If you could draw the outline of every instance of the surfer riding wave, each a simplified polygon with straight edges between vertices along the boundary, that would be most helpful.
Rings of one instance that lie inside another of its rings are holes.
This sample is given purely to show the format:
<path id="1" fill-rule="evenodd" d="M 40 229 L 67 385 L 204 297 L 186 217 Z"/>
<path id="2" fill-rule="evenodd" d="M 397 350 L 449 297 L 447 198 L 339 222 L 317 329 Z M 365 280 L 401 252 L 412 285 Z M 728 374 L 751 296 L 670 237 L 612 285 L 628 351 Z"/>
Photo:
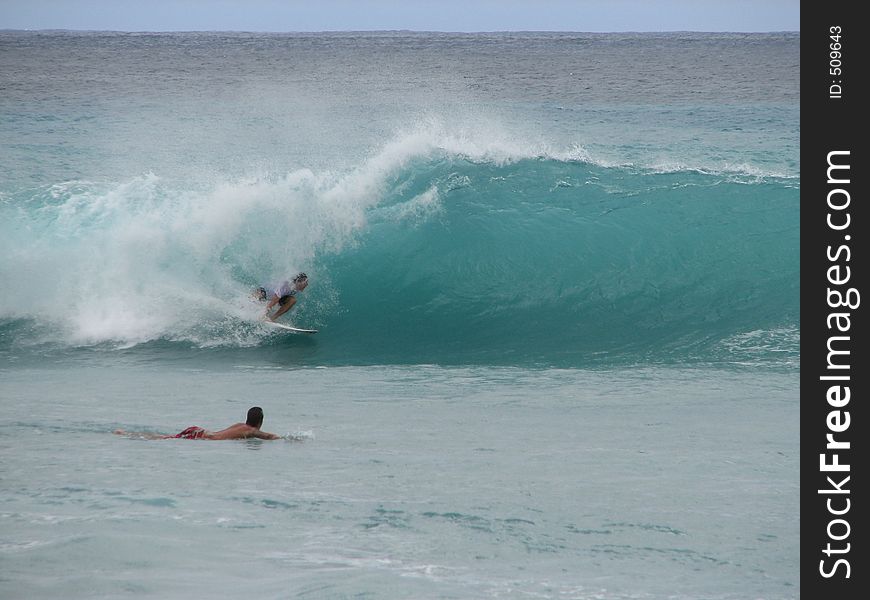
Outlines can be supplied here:
<path id="1" fill-rule="evenodd" d="M 254 291 L 254 297 L 260 301 L 267 302 L 265 313 L 265 318 L 273 322 L 294 307 L 296 303 L 296 295 L 307 287 L 308 283 L 308 277 L 304 272 L 300 272 L 290 281 L 283 281 L 279 285 L 271 287 L 261 286 Z M 270 316 L 270 312 L 278 304 L 278 309 Z"/>

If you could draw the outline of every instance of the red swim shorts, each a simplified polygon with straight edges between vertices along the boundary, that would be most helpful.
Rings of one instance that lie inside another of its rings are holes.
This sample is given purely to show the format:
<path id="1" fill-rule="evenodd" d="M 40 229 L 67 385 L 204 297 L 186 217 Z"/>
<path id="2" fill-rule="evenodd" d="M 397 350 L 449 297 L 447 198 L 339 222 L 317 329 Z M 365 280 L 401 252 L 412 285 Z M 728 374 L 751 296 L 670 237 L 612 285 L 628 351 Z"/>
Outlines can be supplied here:
<path id="1" fill-rule="evenodd" d="M 192 426 L 185 429 L 181 432 L 175 436 L 175 438 L 190 439 L 199 439 L 203 438 L 206 430 L 200 427 Z"/>

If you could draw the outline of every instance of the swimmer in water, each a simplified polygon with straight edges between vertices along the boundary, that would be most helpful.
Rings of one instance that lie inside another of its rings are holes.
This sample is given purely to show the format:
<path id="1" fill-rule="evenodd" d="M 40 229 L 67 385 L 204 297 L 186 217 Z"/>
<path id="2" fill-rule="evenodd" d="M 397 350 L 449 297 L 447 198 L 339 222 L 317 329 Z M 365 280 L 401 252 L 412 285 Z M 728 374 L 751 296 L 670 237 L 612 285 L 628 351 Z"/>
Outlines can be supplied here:
<path id="1" fill-rule="evenodd" d="M 248 410 L 246 422 L 234 424 L 224 429 L 212 432 L 196 426 L 189 427 L 175 435 L 168 435 L 130 432 L 120 429 L 113 433 L 120 435 L 126 435 L 148 439 L 194 439 L 217 440 L 229 440 L 254 438 L 267 440 L 282 439 L 277 434 L 261 431 L 264 414 L 262 408 L 255 406 Z"/>

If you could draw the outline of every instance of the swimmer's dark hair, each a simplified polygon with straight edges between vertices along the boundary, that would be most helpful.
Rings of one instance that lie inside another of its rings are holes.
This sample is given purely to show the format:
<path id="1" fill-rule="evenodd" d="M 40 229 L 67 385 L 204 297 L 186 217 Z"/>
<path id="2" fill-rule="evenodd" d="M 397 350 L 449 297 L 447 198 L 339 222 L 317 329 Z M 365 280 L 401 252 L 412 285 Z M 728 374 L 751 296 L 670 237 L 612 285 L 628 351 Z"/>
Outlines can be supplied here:
<path id="1" fill-rule="evenodd" d="M 258 428 L 262 425 L 264 417 L 262 408 L 256 406 L 249 409 L 247 415 L 246 424 L 253 427 Z"/>
<path id="2" fill-rule="evenodd" d="M 292 281 L 295 283 L 305 280 L 309 279 L 308 278 L 307 274 L 303 272 L 301 272 L 295 276 Z"/>

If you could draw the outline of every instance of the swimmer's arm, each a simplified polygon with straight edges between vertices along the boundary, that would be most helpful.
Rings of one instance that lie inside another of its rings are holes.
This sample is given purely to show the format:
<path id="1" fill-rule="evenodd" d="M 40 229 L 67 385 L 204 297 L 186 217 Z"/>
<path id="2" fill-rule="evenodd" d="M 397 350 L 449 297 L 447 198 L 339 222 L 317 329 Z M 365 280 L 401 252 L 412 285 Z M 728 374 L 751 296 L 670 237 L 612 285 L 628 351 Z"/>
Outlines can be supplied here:
<path id="1" fill-rule="evenodd" d="M 255 437 L 260 439 L 271 440 L 281 439 L 281 436 L 276 435 L 271 433 L 260 431 L 256 431 L 251 434 L 252 437 Z"/>

